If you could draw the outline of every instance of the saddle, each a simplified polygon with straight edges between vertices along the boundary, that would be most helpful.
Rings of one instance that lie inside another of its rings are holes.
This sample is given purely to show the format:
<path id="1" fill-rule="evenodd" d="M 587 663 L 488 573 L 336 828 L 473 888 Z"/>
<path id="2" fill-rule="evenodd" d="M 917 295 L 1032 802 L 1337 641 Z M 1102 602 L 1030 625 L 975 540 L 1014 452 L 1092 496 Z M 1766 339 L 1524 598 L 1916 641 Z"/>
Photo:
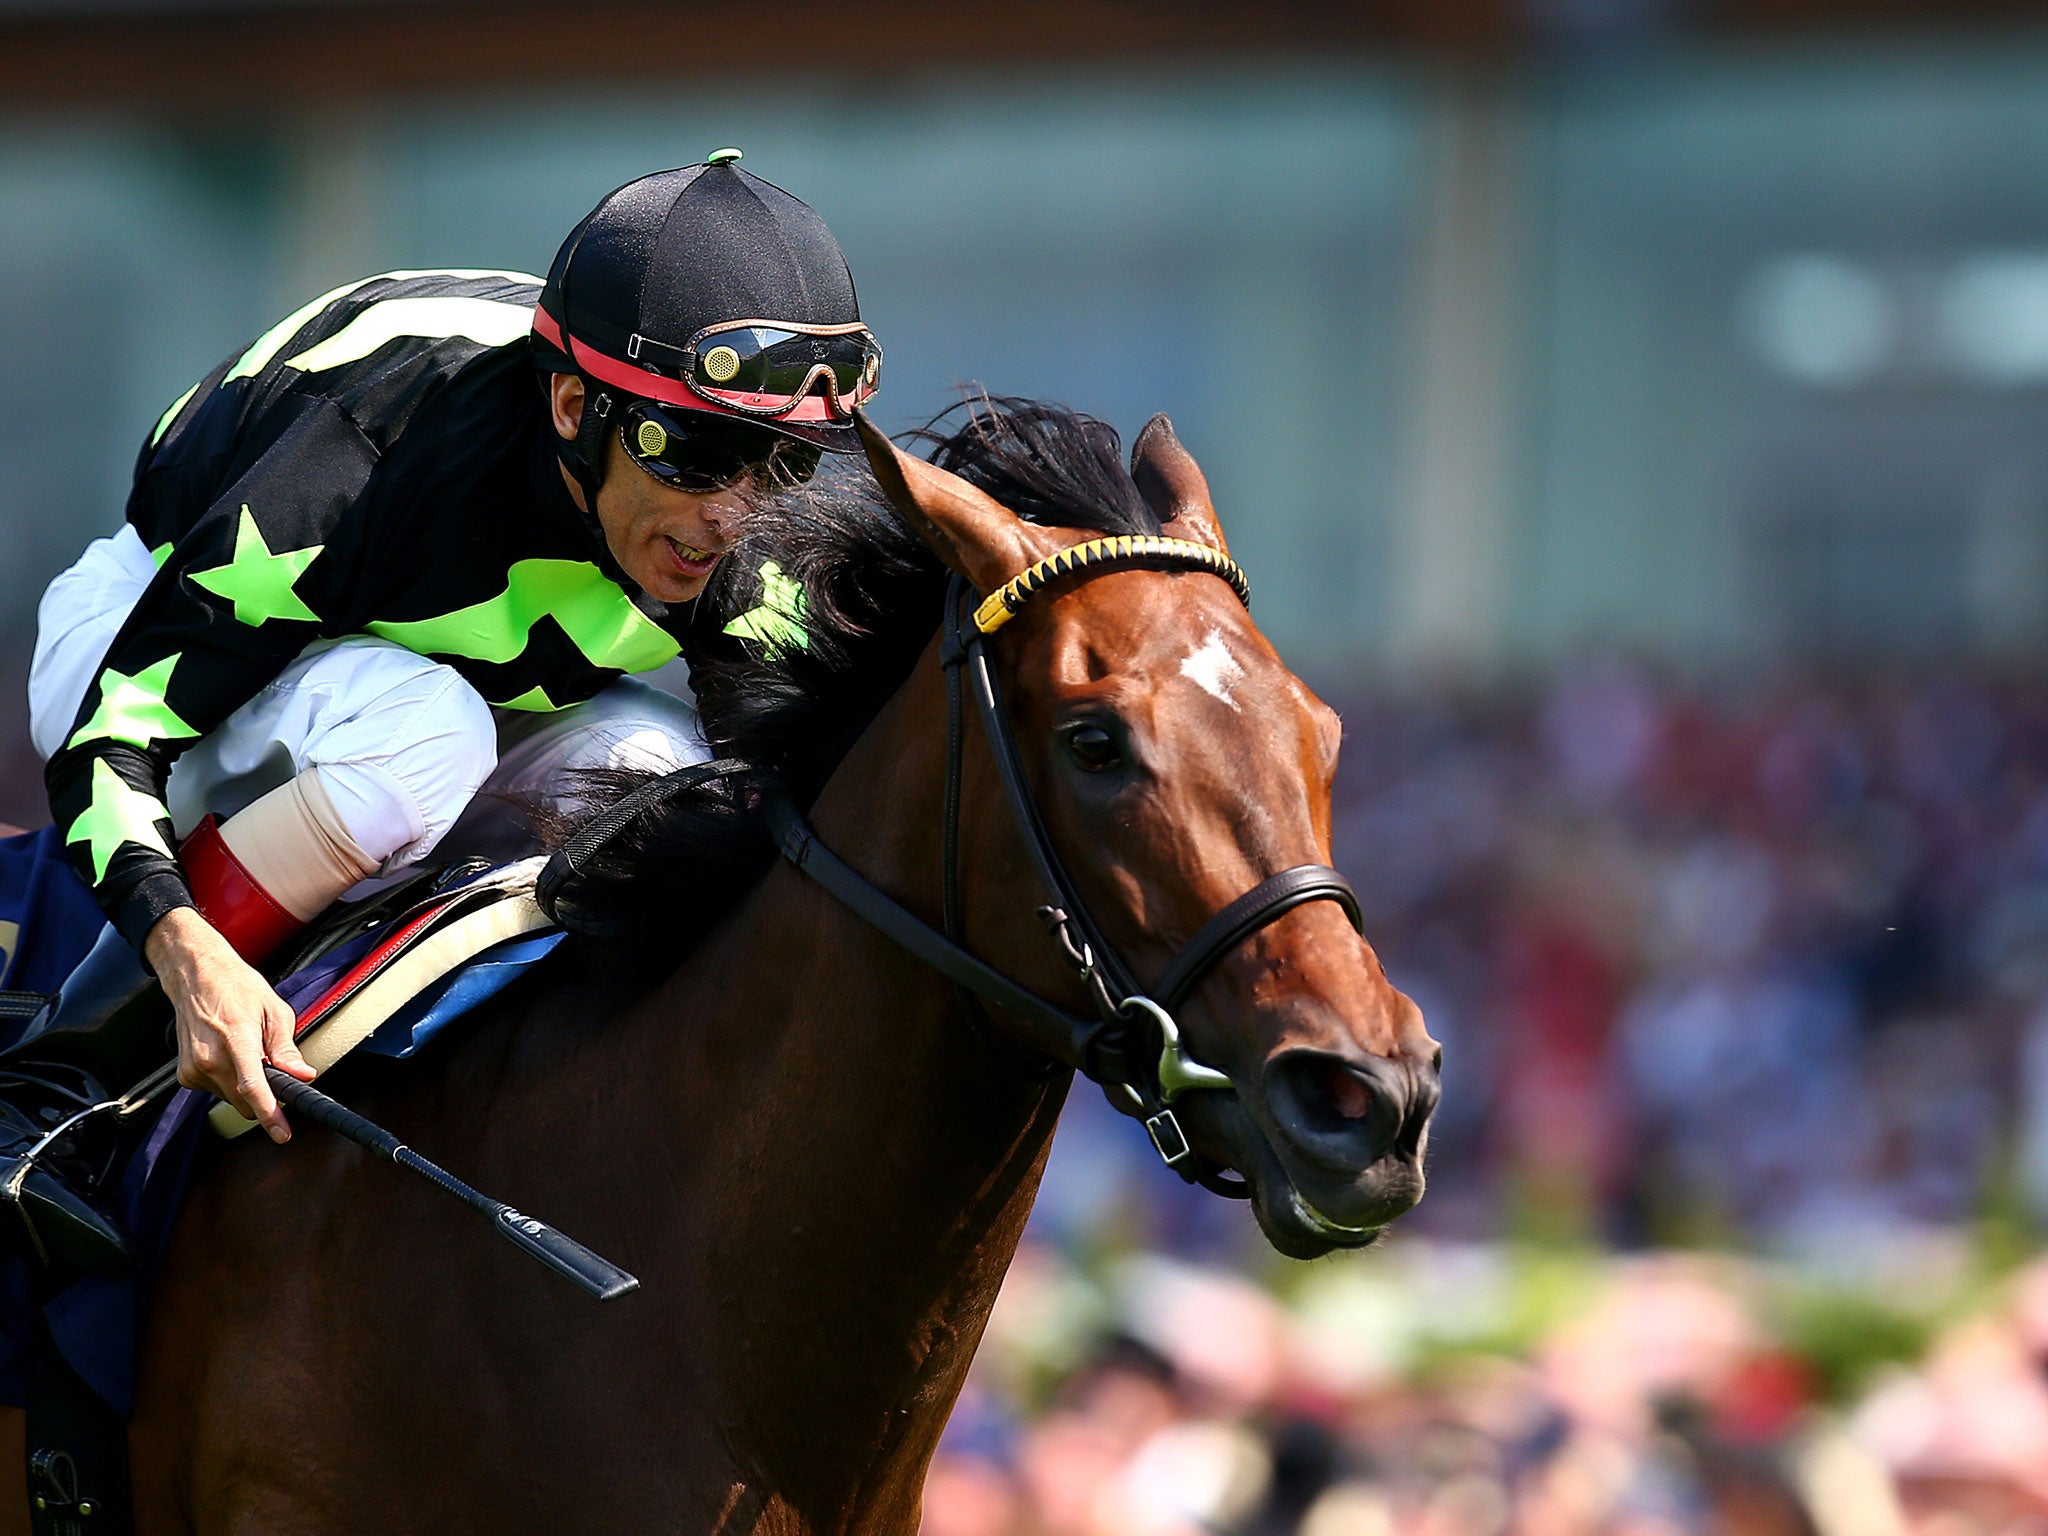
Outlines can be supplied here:
<path id="1" fill-rule="evenodd" d="M 370 903 L 339 904 L 321 918 L 290 960 L 278 992 L 297 1014 L 296 1036 L 302 1055 L 319 1075 L 374 1038 L 388 1024 L 408 1025 L 403 1043 L 386 1038 L 383 1054 L 408 1054 L 438 1027 L 498 988 L 445 988 L 471 962 L 514 939 L 544 934 L 551 940 L 561 935 L 535 899 L 535 881 L 547 860 L 537 856 L 494 868 L 475 860 L 408 881 Z M 211 1109 L 208 1122 L 217 1134 L 233 1139 L 253 1129 L 256 1123 L 222 1102 Z M 520 957 L 514 974 L 552 942 Z M 512 976 L 490 977 L 500 986 Z"/>

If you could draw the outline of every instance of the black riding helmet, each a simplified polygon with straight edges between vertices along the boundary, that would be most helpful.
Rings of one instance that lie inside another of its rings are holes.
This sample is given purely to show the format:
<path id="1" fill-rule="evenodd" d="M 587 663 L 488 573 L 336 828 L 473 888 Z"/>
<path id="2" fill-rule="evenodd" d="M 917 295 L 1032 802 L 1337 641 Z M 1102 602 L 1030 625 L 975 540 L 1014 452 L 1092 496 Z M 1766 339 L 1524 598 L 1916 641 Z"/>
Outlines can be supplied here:
<path id="1" fill-rule="evenodd" d="M 616 188 L 572 231 L 552 263 L 533 322 L 534 347 L 544 387 L 553 373 L 575 372 L 587 388 L 582 428 L 573 440 L 557 440 L 562 459 L 594 508 L 605 460 L 602 433 L 618 427 L 637 463 L 671 484 L 691 484 L 686 466 L 696 464 L 705 480 L 767 461 L 791 479 L 807 478 L 819 451 L 859 452 L 850 410 L 871 395 L 879 377 L 880 351 L 860 320 L 855 289 L 844 256 L 823 220 L 801 200 L 739 168 L 737 150 L 719 150 L 706 163 L 656 172 Z"/>

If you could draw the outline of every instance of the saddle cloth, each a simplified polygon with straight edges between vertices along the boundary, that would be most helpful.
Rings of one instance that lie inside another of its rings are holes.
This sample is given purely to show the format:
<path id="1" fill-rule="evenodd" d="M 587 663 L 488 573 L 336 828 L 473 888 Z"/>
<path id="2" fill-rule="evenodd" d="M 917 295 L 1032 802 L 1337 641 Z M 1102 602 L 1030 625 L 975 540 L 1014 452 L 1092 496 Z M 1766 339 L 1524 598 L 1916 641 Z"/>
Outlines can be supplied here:
<path id="1" fill-rule="evenodd" d="M 510 981 L 563 936 L 542 911 L 534 896 L 535 881 L 546 860 L 535 857 L 434 884 L 440 888 L 411 906 L 376 903 L 385 915 L 364 917 L 341 906 L 323 918 L 324 929 L 300 952 L 315 956 L 278 983 L 279 995 L 296 1010 L 299 1050 L 318 1076 L 361 1046 L 383 1055 L 408 1056 L 440 1026 Z M 216 1133 L 233 1139 L 255 1128 L 255 1122 L 220 1102 L 208 1114 Z M 474 961 L 482 975 L 464 974 Z"/>

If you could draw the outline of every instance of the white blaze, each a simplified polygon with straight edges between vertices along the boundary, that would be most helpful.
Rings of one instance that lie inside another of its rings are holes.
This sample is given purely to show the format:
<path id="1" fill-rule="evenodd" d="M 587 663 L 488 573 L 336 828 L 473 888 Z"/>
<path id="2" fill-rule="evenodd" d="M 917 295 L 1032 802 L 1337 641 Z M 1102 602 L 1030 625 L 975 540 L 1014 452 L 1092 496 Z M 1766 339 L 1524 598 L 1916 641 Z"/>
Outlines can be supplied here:
<path id="1" fill-rule="evenodd" d="M 1245 670 L 1227 648 L 1219 632 L 1212 629 L 1201 645 L 1183 660 L 1180 666 L 1181 674 L 1221 702 L 1234 707 L 1233 685 L 1245 678 Z"/>

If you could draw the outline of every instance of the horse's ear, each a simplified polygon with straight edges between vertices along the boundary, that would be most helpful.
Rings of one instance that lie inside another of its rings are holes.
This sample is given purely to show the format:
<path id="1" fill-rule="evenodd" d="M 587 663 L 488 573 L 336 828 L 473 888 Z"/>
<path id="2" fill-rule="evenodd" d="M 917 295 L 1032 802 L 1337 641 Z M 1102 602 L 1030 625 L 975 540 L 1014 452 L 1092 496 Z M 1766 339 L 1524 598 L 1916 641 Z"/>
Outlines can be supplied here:
<path id="1" fill-rule="evenodd" d="M 1225 554 L 1229 552 L 1211 501 L 1206 480 L 1191 454 L 1179 443 L 1167 415 L 1153 415 L 1132 446 L 1132 474 L 1142 496 L 1161 521 L 1166 534 L 1203 543 Z"/>
<path id="2" fill-rule="evenodd" d="M 900 450 L 858 410 L 855 419 L 873 473 L 891 505 L 951 570 L 965 578 L 979 592 L 990 593 L 1059 546 L 1049 531 L 1027 523 L 985 493 L 945 469 Z"/>

